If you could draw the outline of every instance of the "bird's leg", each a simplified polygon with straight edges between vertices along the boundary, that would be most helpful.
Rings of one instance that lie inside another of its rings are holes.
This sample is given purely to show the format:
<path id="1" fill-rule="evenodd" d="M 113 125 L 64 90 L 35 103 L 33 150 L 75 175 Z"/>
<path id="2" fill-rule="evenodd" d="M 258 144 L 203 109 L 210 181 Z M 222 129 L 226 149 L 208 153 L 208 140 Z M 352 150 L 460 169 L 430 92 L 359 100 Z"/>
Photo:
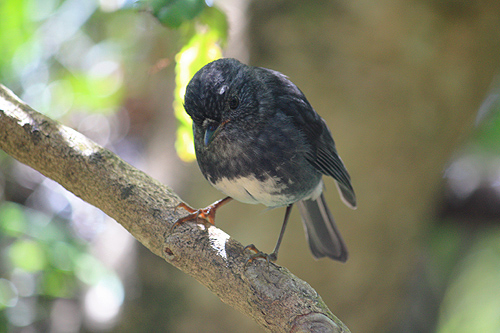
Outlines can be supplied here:
<path id="1" fill-rule="evenodd" d="M 180 208 L 182 208 L 187 211 L 189 214 L 179 219 L 172 225 L 172 229 L 181 224 L 188 221 L 192 220 L 196 220 L 197 223 L 210 223 L 211 225 L 215 225 L 215 216 L 216 210 L 228 202 L 232 200 L 232 198 L 228 196 L 228 197 L 221 199 L 206 207 L 201 209 L 195 209 L 182 202 L 175 207 L 175 211 Z"/>
<path id="2" fill-rule="evenodd" d="M 278 240 L 274 249 L 271 254 L 267 254 L 263 252 L 258 250 L 253 244 L 248 245 L 243 249 L 248 249 L 255 252 L 255 253 L 251 255 L 247 262 L 247 264 L 251 262 L 257 258 L 264 258 L 268 262 L 275 262 L 277 259 L 279 248 L 281 244 L 284 234 L 289 218 L 292 209 L 293 203 L 292 205 L 287 206 L 284 219 Z"/>

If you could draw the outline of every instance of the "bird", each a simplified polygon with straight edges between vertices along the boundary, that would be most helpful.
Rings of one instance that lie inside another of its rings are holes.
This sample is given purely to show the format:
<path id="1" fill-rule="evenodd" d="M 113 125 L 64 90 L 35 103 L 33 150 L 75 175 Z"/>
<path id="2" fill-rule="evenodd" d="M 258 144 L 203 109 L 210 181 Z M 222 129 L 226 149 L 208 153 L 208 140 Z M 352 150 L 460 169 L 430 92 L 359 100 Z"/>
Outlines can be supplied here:
<path id="1" fill-rule="evenodd" d="M 327 257 L 344 263 L 348 257 L 347 247 L 328 207 L 323 192 L 323 174 L 334 179 L 342 200 L 349 208 L 356 209 L 356 197 L 349 174 L 337 152 L 331 133 L 325 122 L 313 108 L 300 89 L 286 76 L 275 70 L 247 65 L 234 58 L 221 58 L 205 65 L 192 77 L 185 90 L 184 107 L 192 122 L 196 158 L 201 172 L 210 184 L 227 196 L 203 209 L 194 209 L 184 203 L 179 204 L 190 214 L 178 219 L 176 225 L 194 219 L 201 219 L 215 225 L 215 211 L 232 199 L 249 204 L 262 204 L 270 208 L 287 207 L 279 237 L 273 252 L 269 254 L 260 251 L 252 244 L 246 247 L 254 252 L 249 260 L 261 257 L 273 262 L 277 260 L 279 249 L 293 204 L 298 206 L 311 252 L 315 259 Z"/>

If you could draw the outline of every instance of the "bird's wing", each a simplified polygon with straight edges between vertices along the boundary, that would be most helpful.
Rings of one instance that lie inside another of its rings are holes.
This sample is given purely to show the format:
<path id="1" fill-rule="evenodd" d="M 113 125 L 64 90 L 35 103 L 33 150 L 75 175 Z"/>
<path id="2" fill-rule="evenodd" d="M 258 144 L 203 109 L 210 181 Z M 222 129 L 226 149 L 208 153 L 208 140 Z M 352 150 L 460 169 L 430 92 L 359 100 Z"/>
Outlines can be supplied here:
<path id="1" fill-rule="evenodd" d="M 343 163 L 336 150 L 335 144 L 329 129 L 324 121 L 315 111 L 299 88 L 294 84 L 284 75 L 276 71 L 266 70 L 274 75 L 272 81 L 267 83 L 273 88 L 278 87 L 276 91 L 285 93 L 278 94 L 274 94 L 277 99 L 276 107 L 286 114 L 294 124 L 297 129 L 301 131 L 310 147 L 306 155 L 307 160 L 319 171 L 324 174 L 332 177 L 336 180 L 339 191 L 344 202 L 352 208 L 356 208 L 356 199 L 354 191 L 352 187 L 350 177 Z"/>

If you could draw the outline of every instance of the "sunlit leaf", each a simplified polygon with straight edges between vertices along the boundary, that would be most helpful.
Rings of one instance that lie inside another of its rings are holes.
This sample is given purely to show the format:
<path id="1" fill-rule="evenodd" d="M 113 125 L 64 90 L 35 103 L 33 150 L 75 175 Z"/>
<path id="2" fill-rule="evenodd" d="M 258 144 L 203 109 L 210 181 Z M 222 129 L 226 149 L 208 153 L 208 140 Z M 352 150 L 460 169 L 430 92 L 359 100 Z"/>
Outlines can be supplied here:
<path id="1" fill-rule="evenodd" d="M 227 23 L 224 14 L 217 10 L 212 8 L 209 8 L 200 16 L 207 25 L 200 27 L 176 56 L 176 65 L 175 69 L 176 77 L 176 88 L 174 92 L 174 111 L 179 123 L 177 134 L 176 147 L 177 152 L 180 158 L 185 161 L 191 161 L 195 159 L 193 140 L 192 127 L 192 123 L 190 118 L 185 111 L 183 105 L 185 91 L 187 85 L 195 73 L 205 65 L 210 62 L 222 57 L 222 51 L 221 44 L 224 44 L 227 39 Z"/>

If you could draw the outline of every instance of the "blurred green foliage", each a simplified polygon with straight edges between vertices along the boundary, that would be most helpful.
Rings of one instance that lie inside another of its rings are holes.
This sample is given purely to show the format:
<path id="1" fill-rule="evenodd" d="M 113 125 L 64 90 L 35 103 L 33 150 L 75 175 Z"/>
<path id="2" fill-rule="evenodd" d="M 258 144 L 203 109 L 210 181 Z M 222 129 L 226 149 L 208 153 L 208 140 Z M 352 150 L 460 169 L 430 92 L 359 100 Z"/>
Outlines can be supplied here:
<path id="1" fill-rule="evenodd" d="M 203 0 L 145 0 L 139 2 L 139 8 L 148 11 L 157 18 L 160 23 L 169 28 L 178 28 L 184 42 L 184 45 L 175 57 L 175 63 L 176 87 L 174 93 L 174 111 L 179 123 L 177 133 L 176 150 L 180 158 L 185 161 L 193 161 L 195 158 L 191 118 L 186 113 L 183 106 L 184 95 L 186 87 L 192 77 L 201 67 L 210 62 L 222 57 L 222 49 L 227 41 L 229 28 L 226 15 L 216 7 L 210 6 Z"/>
<path id="2" fill-rule="evenodd" d="M 454 274 L 446 290 L 440 313 L 437 331 L 442 333 L 495 332 L 500 331 L 500 318 L 499 314 L 500 304 L 500 264 L 500 229 L 496 228 L 492 230 L 483 231 L 475 237 L 471 248 L 455 270 Z"/>
<path id="3" fill-rule="evenodd" d="M 0 3 L 0 11 L 5 19 L 0 20 L 0 45 L 3 55 L 0 59 L 0 82 L 19 93 L 23 99 L 35 108 L 54 118 L 61 118 L 70 111 L 110 113 L 122 103 L 124 96 L 124 68 L 131 59 L 124 59 L 125 50 L 133 45 L 137 35 L 133 28 L 137 13 L 127 10 L 113 16 L 100 10 L 97 1 L 87 1 L 84 5 L 69 1 L 48 0 L 43 3 L 33 0 L 5 0 Z M 186 85 L 197 70 L 207 63 L 221 57 L 228 34 L 228 25 L 225 14 L 215 7 L 208 6 L 204 0 L 146 0 L 137 2 L 137 9 L 150 12 L 162 24 L 170 28 L 177 28 L 183 44 L 176 56 L 176 84 L 174 108 L 179 125 L 176 147 L 182 160 L 191 161 L 195 158 L 192 138 L 191 121 L 183 109 L 183 96 Z M 116 17 L 125 14 L 132 24 L 123 27 L 123 16 L 118 23 Z M 94 30 L 95 26 L 101 26 L 102 30 Z M 79 15 L 74 14 L 78 9 Z"/>
<path id="4" fill-rule="evenodd" d="M 0 13 L 2 13 L 3 18 L 0 22 L 0 48 L 2 51 L 2 57 L 0 57 L 0 67 L 2 70 L 0 73 L 2 81 L 6 79 L 11 80 L 16 75 L 16 71 L 10 66 L 10 62 L 23 44 L 27 42 L 33 34 L 36 28 L 36 23 L 29 19 L 30 8 L 33 4 L 33 1 L 23 0 L 17 1 L 4 1 L 0 2 Z"/>
<path id="5" fill-rule="evenodd" d="M 97 1 L 87 1 L 83 6 L 71 1 L 4 0 L 0 4 L 0 11 L 2 15 L 0 22 L 0 47 L 2 54 L 0 61 L 0 82 L 12 89 L 34 107 L 52 117 L 59 118 L 71 110 L 77 110 L 85 112 L 106 112 L 115 107 L 122 101 L 122 87 L 118 49 L 110 52 L 102 42 L 104 38 L 97 33 L 82 30 L 85 25 L 98 10 Z"/>
<path id="6" fill-rule="evenodd" d="M 81 282 L 91 286 L 107 276 L 116 275 L 104 267 L 102 263 L 86 252 L 86 243 L 80 239 L 75 238 L 69 224 L 65 221 L 56 217 L 50 218 L 45 214 L 29 209 L 22 205 L 11 202 L 3 202 L 0 206 L 0 248 L 2 255 L 2 275 L 0 279 L 0 320 L 4 326 L 9 319 L 1 309 L 16 306 L 19 297 L 55 297 L 72 298 L 77 297 Z M 33 281 L 33 287 L 26 290 L 25 283 L 26 279 Z M 22 280 L 19 276 L 23 276 Z"/>

